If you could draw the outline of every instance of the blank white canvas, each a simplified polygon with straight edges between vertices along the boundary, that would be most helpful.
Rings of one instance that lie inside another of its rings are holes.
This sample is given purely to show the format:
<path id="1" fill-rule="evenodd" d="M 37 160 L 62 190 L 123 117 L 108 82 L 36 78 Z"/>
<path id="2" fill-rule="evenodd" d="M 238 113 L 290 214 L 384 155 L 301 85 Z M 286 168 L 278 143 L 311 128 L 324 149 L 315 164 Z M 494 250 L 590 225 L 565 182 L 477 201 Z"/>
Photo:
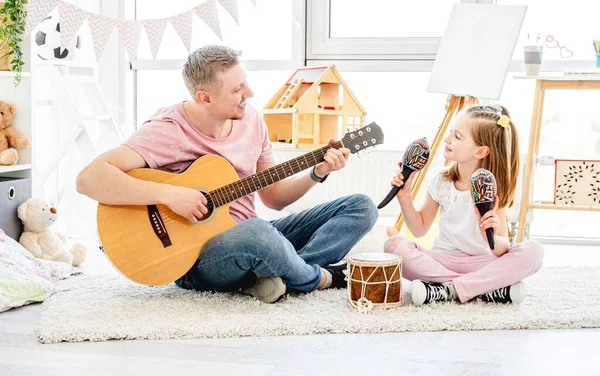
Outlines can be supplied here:
<path id="1" fill-rule="evenodd" d="M 470 95 L 477 98 L 500 99 L 507 73 L 527 10 L 527 6 L 514 5 L 467 4 L 454 4 L 443 38 L 439 47 L 432 71 L 427 91 L 458 95 Z"/>

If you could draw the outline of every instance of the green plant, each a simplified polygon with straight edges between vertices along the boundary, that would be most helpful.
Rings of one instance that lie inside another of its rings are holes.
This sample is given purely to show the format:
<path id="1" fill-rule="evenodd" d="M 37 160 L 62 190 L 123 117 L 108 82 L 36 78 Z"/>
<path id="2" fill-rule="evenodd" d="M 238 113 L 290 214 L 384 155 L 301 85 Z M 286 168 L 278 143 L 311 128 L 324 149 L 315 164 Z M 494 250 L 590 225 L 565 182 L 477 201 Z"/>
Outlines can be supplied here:
<path id="1" fill-rule="evenodd" d="M 15 72 L 15 86 L 19 84 L 21 80 L 21 72 L 24 64 L 21 46 L 25 29 L 27 15 L 23 5 L 27 3 L 27 0 L 6 0 L 3 7 L 0 10 L 0 18 L 2 21 L 0 24 L 0 39 L 8 39 L 12 58 L 10 63 L 12 71 Z"/>

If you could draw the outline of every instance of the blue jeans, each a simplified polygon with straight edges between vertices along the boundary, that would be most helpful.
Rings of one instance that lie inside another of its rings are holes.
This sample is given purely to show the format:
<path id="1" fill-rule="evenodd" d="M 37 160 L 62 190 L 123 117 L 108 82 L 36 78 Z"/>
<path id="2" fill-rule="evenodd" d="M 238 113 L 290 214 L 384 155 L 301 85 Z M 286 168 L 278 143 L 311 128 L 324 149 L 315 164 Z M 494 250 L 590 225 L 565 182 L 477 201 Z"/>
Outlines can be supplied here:
<path id="1" fill-rule="evenodd" d="M 251 286 L 256 282 L 257 277 L 281 277 L 287 285 L 288 291 L 299 292 L 310 292 L 316 288 L 321 278 L 320 266 L 336 263 L 343 259 L 351 249 L 374 225 L 378 216 L 378 211 L 372 200 L 366 195 L 356 194 L 341 198 L 283 218 L 271 221 L 254 218 L 239 223 L 230 229 L 212 238 L 205 244 L 197 261 L 187 273 L 175 282 L 179 287 L 204 291 L 233 291 Z"/>

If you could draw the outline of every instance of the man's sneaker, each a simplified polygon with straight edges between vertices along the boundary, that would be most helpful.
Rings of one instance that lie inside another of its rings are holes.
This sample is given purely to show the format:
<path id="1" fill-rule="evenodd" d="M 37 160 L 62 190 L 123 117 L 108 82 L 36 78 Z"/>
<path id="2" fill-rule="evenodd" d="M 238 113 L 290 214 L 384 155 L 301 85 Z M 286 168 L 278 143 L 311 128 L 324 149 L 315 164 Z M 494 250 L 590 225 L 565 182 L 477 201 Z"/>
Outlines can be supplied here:
<path id="1" fill-rule="evenodd" d="M 286 291 L 286 285 L 280 277 L 260 277 L 253 286 L 252 286 L 241 291 L 245 294 L 252 295 L 257 299 L 263 302 L 268 303 L 273 303 L 280 299 L 284 295 Z"/>
<path id="2" fill-rule="evenodd" d="M 414 305 L 419 306 L 433 302 L 442 302 L 456 300 L 457 296 L 456 291 L 452 282 L 436 283 L 438 282 L 426 282 L 419 280 L 412 280 L 412 299 Z"/>
<path id="3" fill-rule="evenodd" d="M 498 303 L 509 304 L 507 303 L 519 304 L 523 301 L 527 293 L 527 289 L 526 284 L 522 282 L 518 282 L 518 283 L 488 292 L 479 296 L 482 301 L 489 303 Z"/>
<path id="4" fill-rule="evenodd" d="M 322 267 L 331 273 L 332 277 L 332 283 L 331 288 L 347 288 L 347 280 L 346 276 L 347 270 L 347 262 L 342 262 L 344 263 L 333 265 L 329 265 Z"/>

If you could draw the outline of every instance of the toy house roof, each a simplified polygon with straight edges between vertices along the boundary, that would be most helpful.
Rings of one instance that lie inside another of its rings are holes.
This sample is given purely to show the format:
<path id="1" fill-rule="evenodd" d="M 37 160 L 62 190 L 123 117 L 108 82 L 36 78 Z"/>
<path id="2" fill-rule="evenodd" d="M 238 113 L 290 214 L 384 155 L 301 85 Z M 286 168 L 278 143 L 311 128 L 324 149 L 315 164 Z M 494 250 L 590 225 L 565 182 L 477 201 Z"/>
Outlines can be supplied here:
<path id="1" fill-rule="evenodd" d="M 345 91 L 360 110 L 361 112 L 366 113 L 366 111 L 344 80 L 342 78 L 334 65 L 322 67 L 304 67 L 297 69 L 279 90 L 270 100 L 265 107 L 265 109 L 273 109 L 276 104 L 284 93 L 289 85 L 295 80 L 301 77 L 302 81 L 302 85 L 311 85 L 311 87 L 306 91 L 302 97 L 298 98 L 296 105 L 302 102 L 302 98 L 313 89 L 316 90 L 320 84 L 340 84 L 344 86 Z"/>

